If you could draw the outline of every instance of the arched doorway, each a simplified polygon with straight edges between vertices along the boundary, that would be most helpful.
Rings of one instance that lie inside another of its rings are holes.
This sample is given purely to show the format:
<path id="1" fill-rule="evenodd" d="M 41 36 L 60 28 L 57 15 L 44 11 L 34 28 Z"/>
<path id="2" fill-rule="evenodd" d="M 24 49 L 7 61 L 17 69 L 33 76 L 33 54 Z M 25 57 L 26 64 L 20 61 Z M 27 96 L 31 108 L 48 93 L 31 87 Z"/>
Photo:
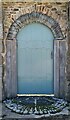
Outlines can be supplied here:
<path id="1" fill-rule="evenodd" d="M 17 93 L 20 94 L 53 94 L 54 92 L 54 80 L 53 75 L 54 77 L 54 73 L 53 62 L 54 64 L 53 55 L 53 42 L 54 38 L 53 34 L 50 29 L 46 26 L 42 24 L 34 22 L 27 25 L 21 29 L 20 30 L 17 35 L 17 42 L 18 46 L 17 47 L 17 56 L 18 72 L 18 84 Z"/>
<path id="2" fill-rule="evenodd" d="M 18 65 L 18 61 L 17 57 L 18 53 L 17 51 L 18 49 L 17 45 L 18 41 L 17 34 L 18 36 L 20 32 L 21 34 L 22 29 L 24 29 L 29 25 L 27 24 L 39 23 L 40 27 L 41 25 L 44 26 L 41 28 L 39 27 L 41 29 L 43 30 L 45 26 L 45 29 L 49 29 L 52 34 L 53 32 L 52 36 L 54 35 L 53 39 L 51 39 L 54 44 L 53 46 L 52 44 L 52 48 L 54 46 L 54 61 L 51 59 L 52 61 L 52 65 L 53 63 L 54 62 L 54 67 L 52 66 L 52 71 L 54 71 L 54 95 L 58 97 L 60 97 L 60 91 L 62 91 L 62 93 L 61 97 L 63 98 L 63 97 L 65 93 L 62 89 L 64 86 L 64 74 L 60 74 L 60 70 L 64 72 L 62 73 L 66 73 L 64 71 L 64 67 L 63 60 L 59 61 L 60 57 L 60 55 L 62 55 L 64 60 L 65 51 L 64 49 L 62 53 L 62 50 L 63 49 L 65 44 L 62 44 L 63 41 L 61 41 L 65 38 L 64 37 L 62 33 L 61 29 L 58 23 L 57 22 L 57 21 L 50 17 L 41 13 L 35 12 L 30 12 L 32 13 L 28 13 L 24 15 L 22 15 L 17 19 L 12 24 L 10 27 L 9 32 L 7 37 L 6 46 L 7 51 L 6 58 L 6 87 L 5 85 L 6 92 L 6 96 L 9 97 L 13 97 L 17 96 L 18 82 L 18 71 L 17 73 L 18 69 L 17 67 Z M 44 35 L 42 34 L 44 34 L 42 31 L 40 36 L 43 37 Z M 51 58 L 53 57 L 52 52 L 53 54 L 53 50 L 51 53 L 52 54 L 48 54 L 52 57 Z M 48 33 L 46 36 L 48 39 L 47 35 L 49 35 Z M 60 66 L 60 65 L 62 65 L 61 69 Z M 62 81 L 62 77 L 63 75 L 63 79 Z M 47 46 L 47 44 L 44 45 Z M 34 28 L 33 31 L 35 30 Z M 54 38 L 54 43 L 53 41 Z M 61 50 L 60 47 L 62 48 Z M 35 33 L 37 33 L 36 31 Z M 59 44 L 60 42 L 61 44 Z M 23 51 L 22 53 L 24 53 Z M 60 79 L 61 77 L 61 81 Z M 61 87 L 60 85 L 61 83 Z M 30 28 L 31 30 L 31 27 Z M 49 68 L 48 69 L 49 71 Z M 26 87 L 27 89 L 27 86 Z"/>

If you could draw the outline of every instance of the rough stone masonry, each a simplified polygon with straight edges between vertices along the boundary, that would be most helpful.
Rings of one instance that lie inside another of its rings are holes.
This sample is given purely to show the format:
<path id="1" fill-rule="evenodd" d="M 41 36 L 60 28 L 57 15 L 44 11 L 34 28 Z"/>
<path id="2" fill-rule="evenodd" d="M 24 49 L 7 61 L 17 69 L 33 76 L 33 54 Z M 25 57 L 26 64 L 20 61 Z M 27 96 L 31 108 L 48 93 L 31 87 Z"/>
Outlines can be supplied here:
<path id="1" fill-rule="evenodd" d="M 15 74 L 17 75 L 16 70 L 16 49 L 16 36 L 21 27 L 33 21 L 33 19 L 40 22 L 41 21 L 43 20 L 43 23 L 50 27 L 52 31 L 52 29 L 54 29 L 53 32 L 57 39 L 56 38 L 55 43 L 54 45 L 56 50 L 55 51 L 55 55 L 54 59 L 56 63 L 55 66 L 57 67 L 55 68 L 56 74 L 53 76 L 56 76 L 54 82 L 55 80 L 54 87 L 55 85 L 55 90 L 56 92 L 54 93 L 56 97 L 64 98 L 69 101 L 70 101 L 70 44 L 69 40 L 70 38 L 69 31 L 70 33 L 70 23 L 69 25 L 70 17 L 70 2 L 62 1 L 59 2 L 59 1 L 56 2 L 51 0 L 50 3 L 48 0 L 46 1 L 43 0 L 41 1 L 36 0 L 35 2 L 34 0 L 26 1 L 18 0 L 10 2 L 11 1 L 2 0 L 4 1 L 0 2 L 0 53 L 1 51 L 0 58 L 0 101 L 2 97 L 3 94 L 3 98 L 6 97 L 12 97 L 17 95 L 17 85 L 16 87 L 17 82 Z M 47 20 L 46 18 L 45 16 L 47 16 Z M 28 15 L 28 16 L 25 15 L 29 14 Z M 35 16 L 36 13 L 36 18 Z M 52 22 L 55 21 L 57 22 Z M 12 32 L 13 30 L 13 34 Z M 57 37 L 58 35 L 58 39 Z M 14 67 L 15 65 L 15 69 Z M 10 88 L 11 86 L 11 90 Z M 41 20 L 40 19 L 41 17 Z M 56 23 L 58 24 L 55 24 Z M 57 27 L 58 26 L 60 27 Z"/>

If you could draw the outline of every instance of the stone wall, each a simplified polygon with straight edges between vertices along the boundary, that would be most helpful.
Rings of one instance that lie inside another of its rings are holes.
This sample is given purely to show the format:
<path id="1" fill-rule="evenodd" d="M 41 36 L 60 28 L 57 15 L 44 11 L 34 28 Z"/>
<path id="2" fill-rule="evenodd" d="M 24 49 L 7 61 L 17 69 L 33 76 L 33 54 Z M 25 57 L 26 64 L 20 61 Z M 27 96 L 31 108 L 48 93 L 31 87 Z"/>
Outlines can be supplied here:
<path id="1" fill-rule="evenodd" d="M 57 78 L 54 79 L 57 79 L 58 85 L 57 83 L 56 90 L 58 87 L 59 91 L 58 96 L 62 97 L 63 96 L 69 96 L 68 86 L 69 85 L 68 81 L 70 81 L 67 79 L 70 79 L 69 72 L 69 67 L 68 65 L 66 70 L 66 53 L 68 49 L 68 20 L 67 21 L 68 16 L 67 11 L 68 13 L 68 3 L 66 2 L 39 2 L 35 1 L 37 2 L 10 2 L 12 3 L 8 2 L 3 2 L 2 5 L 3 15 L 2 13 L 3 17 L 3 30 L 4 40 L 4 44 L 8 43 L 11 42 L 12 46 L 14 44 L 15 44 L 15 39 L 13 44 L 12 45 L 12 40 L 8 42 L 8 34 L 12 26 L 12 25 L 19 17 L 24 15 L 27 14 L 28 14 L 33 12 L 38 13 L 36 12 L 41 13 L 47 16 L 52 17 L 52 19 L 53 19 L 60 25 L 61 31 L 63 35 L 63 40 L 56 41 L 56 48 L 58 52 L 57 56 L 56 54 L 57 60 L 56 64 L 57 70 L 56 68 L 57 74 Z M 10 79 L 7 79 L 6 76 L 6 67 L 7 69 L 6 62 L 6 55 L 5 57 L 6 50 L 6 46 L 4 45 L 4 52 L 3 56 L 4 62 L 3 68 L 4 66 L 4 73 L 3 80 L 6 87 L 5 88 L 10 87 L 6 86 L 6 81 L 8 81 L 8 85 L 9 85 Z M 66 85 L 67 84 L 67 86 L 65 86 L 66 90 L 65 88 L 64 90 L 62 86 Z M 68 60 L 67 64 L 69 64 L 69 58 L 68 56 Z M 51 21 L 49 19 L 49 23 L 50 23 L 53 21 Z M 49 27 L 53 28 L 50 25 L 50 24 L 49 25 Z M 19 22 L 19 27 L 21 27 L 20 24 Z M 10 67 L 9 70 L 11 71 Z M 27 19 L 26 20 L 28 23 Z M 59 32 L 58 30 L 58 32 L 57 35 Z M 66 76 L 67 73 L 67 78 Z M 11 37 L 10 39 L 12 39 Z M 59 88 L 60 86 L 60 90 Z M 5 90 L 6 92 L 6 89 Z"/>
<path id="2" fill-rule="evenodd" d="M 68 45 L 67 50 L 67 55 L 66 68 L 66 87 L 67 85 L 66 94 L 66 98 L 69 102 L 70 100 L 70 3 L 69 1 L 68 8 L 68 34 L 67 47 Z"/>
<path id="3" fill-rule="evenodd" d="M 57 2 L 53 3 L 48 2 L 50 3 L 40 3 L 34 2 L 36 3 L 30 2 L 31 3 L 25 2 L 19 2 L 15 3 L 14 1 L 13 3 L 7 2 L 9 3 L 5 2 L 3 4 L 3 10 L 4 24 L 4 37 L 6 36 L 11 25 L 14 21 L 22 15 L 33 12 L 34 11 L 40 12 L 47 15 L 48 16 L 53 16 L 51 17 L 59 23 L 61 28 L 62 28 L 62 31 L 65 37 L 66 34 L 67 26 L 67 19 L 66 21 L 67 17 L 67 3 L 55 3 Z"/>
<path id="4" fill-rule="evenodd" d="M 1 55 L 2 51 L 2 46 L 3 34 L 2 21 L 2 3 L 0 1 L 0 102 L 2 99 L 2 53 Z"/>
<path id="5" fill-rule="evenodd" d="M 47 117 L 49 116 L 46 117 L 42 117 L 38 118 L 40 117 L 36 118 L 24 118 L 20 117 L 22 118 L 16 118 L 18 117 L 14 118 L 4 118 L 1 120 L 10 120 L 8 119 L 13 120 L 20 120 L 18 119 L 25 120 L 70 120 L 70 115 L 54 115 L 52 116 Z"/>

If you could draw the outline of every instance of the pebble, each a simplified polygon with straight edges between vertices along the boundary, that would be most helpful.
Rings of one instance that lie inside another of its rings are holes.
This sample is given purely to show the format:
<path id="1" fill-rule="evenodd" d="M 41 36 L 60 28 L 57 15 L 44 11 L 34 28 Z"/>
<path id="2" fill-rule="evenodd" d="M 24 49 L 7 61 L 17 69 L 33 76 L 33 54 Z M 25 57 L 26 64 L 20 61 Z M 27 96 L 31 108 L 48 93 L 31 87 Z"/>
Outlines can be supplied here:
<path id="1" fill-rule="evenodd" d="M 22 101 L 21 99 L 20 101 L 18 96 L 18 98 L 17 102 L 18 101 L 19 99 L 19 102 L 18 106 L 17 104 L 12 102 L 13 100 L 14 99 L 10 100 L 4 100 L 4 104 L 10 109 L 18 113 L 23 114 L 29 114 L 27 113 L 32 114 L 42 114 L 40 115 L 45 114 L 49 114 L 56 113 L 58 110 L 59 108 L 62 112 L 62 110 L 67 104 L 67 102 L 62 99 L 53 98 L 51 99 L 55 101 L 52 108 L 50 108 L 47 112 L 47 106 L 42 112 L 41 108 L 39 108 L 39 112 L 35 106 L 35 110 L 33 113 L 33 108 L 30 108 L 30 112 L 28 109 L 27 111 L 27 106 L 25 105 L 21 106 L 23 105 L 20 105 L 20 104 Z M 24 99 L 27 101 L 28 99 L 30 104 L 30 99 L 28 98 Z M 33 100 L 35 100 L 36 98 L 35 99 L 32 97 Z M 38 100 L 39 100 L 39 96 L 37 99 Z M 23 112 L 23 110 L 24 108 L 25 110 Z M 41 100 L 41 99 L 40 98 L 40 100 Z M 37 104 L 37 103 L 36 102 L 36 104 Z M 52 104 L 51 103 L 51 105 L 52 105 Z M 54 108 L 53 109 L 53 107 L 54 107 Z M 23 108 L 23 109 L 22 109 L 22 108 Z"/>
<path id="2" fill-rule="evenodd" d="M 18 109 L 15 110 L 17 111 L 15 112 L 20 113 L 20 110 Z"/>

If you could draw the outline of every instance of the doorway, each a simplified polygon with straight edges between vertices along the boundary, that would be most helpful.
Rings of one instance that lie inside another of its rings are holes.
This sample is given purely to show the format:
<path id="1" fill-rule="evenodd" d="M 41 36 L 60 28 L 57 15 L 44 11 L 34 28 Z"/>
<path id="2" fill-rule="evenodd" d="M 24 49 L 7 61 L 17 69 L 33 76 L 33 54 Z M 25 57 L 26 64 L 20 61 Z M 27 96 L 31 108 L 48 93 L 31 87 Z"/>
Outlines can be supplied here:
<path id="1" fill-rule="evenodd" d="M 17 35 L 17 45 L 18 43 L 17 50 L 17 57 L 18 73 L 18 83 L 17 94 L 54 94 L 54 64 L 54 54 L 53 56 L 54 50 L 53 43 L 54 37 L 52 31 L 46 26 L 42 24 L 38 23 L 32 23 L 27 25 L 20 30 Z"/>

